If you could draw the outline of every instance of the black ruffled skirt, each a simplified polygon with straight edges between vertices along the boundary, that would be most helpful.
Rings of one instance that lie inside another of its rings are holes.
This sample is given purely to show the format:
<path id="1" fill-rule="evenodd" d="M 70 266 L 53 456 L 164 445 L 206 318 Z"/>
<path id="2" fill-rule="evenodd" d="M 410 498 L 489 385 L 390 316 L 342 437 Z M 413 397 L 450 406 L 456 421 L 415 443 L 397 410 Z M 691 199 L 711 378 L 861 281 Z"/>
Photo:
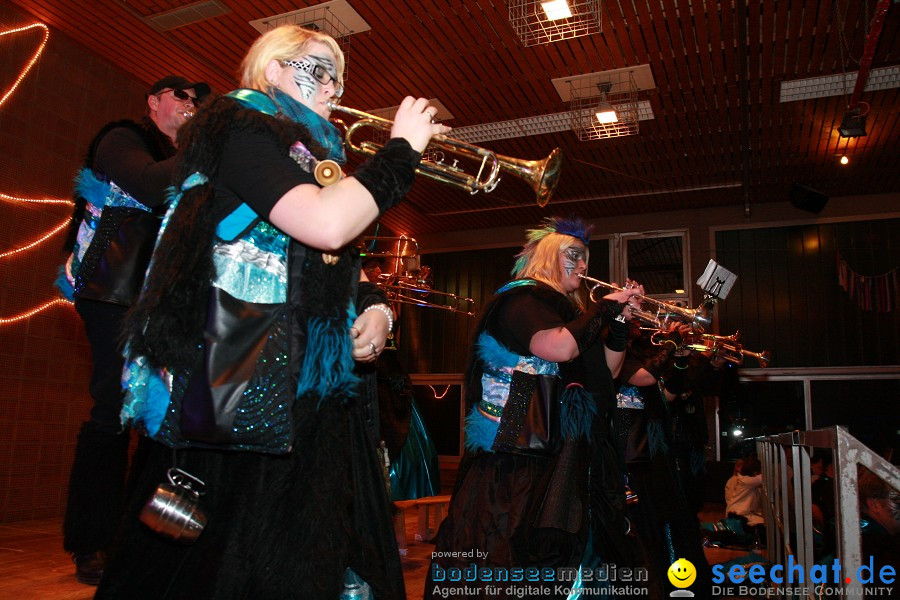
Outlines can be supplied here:
<path id="1" fill-rule="evenodd" d="M 586 469 L 587 455 L 574 443 L 568 442 L 559 456 L 548 458 L 502 453 L 485 453 L 471 459 L 452 498 L 448 513 L 435 540 L 436 546 L 425 591 L 425 598 L 445 597 L 441 589 L 459 585 L 439 578 L 442 571 L 450 568 L 483 567 L 521 568 L 526 567 L 576 567 L 583 553 L 587 534 Z M 467 583 L 469 587 L 480 587 L 482 598 L 507 597 L 491 590 L 485 584 Z M 535 583 L 521 585 L 531 588 L 528 597 L 555 597 L 552 592 L 546 595 L 534 593 Z M 505 592 L 510 584 L 501 584 Z"/>
<path id="2" fill-rule="evenodd" d="M 362 408 L 357 401 L 347 406 L 327 402 L 318 410 L 310 402 L 298 402 L 295 445 L 291 453 L 284 456 L 196 449 L 177 451 L 177 466 L 207 483 L 201 505 L 208 518 L 206 528 L 192 545 L 179 545 L 161 537 L 138 521 L 139 512 L 173 464 L 173 450 L 157 443 L 153 449 L 121 531 L 120 538 L 97 592 L 97 599 L 309 599 L 337 599 L 342 592 L 345 568 L 350 567 L 370 585 L 376 599 L 405 599 L 401 565 L 390 519 L 389 504 L 373 441 L 367 431 Z"/>

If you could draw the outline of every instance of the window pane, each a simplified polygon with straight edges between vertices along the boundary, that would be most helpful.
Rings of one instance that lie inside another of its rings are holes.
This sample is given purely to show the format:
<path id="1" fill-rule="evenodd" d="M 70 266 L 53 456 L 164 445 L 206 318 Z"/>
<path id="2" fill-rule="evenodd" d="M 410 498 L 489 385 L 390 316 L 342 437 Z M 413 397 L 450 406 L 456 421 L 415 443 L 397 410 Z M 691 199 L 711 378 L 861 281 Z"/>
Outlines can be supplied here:
<path id="1" fill-rule="evenodd" d="M 592 277 L 606 282 L 610 282 L 610 250 L 611 240 L 607 239 L 598 239 L 590 241 L 590 258 L 588 271 L 588 275 Z"/>
<path id="2" fill-rule="evenodd" d="M 653 296 L 664 295 L 668 296 L 685 295 L 687 290 L 684 274 L 683 245 L 683 234 L 678 234 L 673 236 L 627 239 L 627 260 L 626 275 L 642 284 L 647 294 Z"/>
<path id="3" fill-rule="evenodd" d="M 818 429 L 838 425 L 844 426 L 850 434 L 880 454 L 889 447 L 896 446 L 900 427 L 900 380 L 886 380 L 859 379 L 844 381 L 811 381 L 811 389 L 813 428 Z"/>
<path id="4" fill-rule="evenodd" d="M 721 405 L 719 417 L 721 456 L 723 460 L 732 460 L 755 453 L 755 443 L 749 438 L 787 432 L 797 429 L 804 430 L 804 415 L 803 384 L 799 381 L 771 381 L 769 382 L 741 382 L 737 390 L 737 395 L 720 399 Z"/>

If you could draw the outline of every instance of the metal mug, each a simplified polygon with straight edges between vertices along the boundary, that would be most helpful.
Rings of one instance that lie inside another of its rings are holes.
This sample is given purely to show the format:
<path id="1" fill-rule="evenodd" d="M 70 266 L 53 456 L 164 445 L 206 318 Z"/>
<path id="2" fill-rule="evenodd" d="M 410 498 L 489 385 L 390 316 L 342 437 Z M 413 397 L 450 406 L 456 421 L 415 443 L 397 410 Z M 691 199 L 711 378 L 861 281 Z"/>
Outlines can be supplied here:
<path id="1" fill-rule="evenodd" d="M 198 504 L 199 496 L 203 494 L 205 483 L 195 477 L 177 468 L 170 468 L 167 473 L 167 481 L 160 483 L 155 492 L 141 511 L 140 521 L 154 531 L 174 541 L 186 544 L 192 543 L 202 532 L 208 519 Z"/>

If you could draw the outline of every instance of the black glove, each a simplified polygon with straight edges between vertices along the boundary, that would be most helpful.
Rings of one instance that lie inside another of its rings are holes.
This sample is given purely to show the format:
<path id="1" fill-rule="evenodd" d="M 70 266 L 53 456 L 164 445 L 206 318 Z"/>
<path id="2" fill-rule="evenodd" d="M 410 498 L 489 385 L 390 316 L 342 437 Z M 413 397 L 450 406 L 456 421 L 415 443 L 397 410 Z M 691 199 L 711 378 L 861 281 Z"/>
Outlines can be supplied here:
<path id="1" fill-rule="evenodd" d="M 353 175 L 372 195 L 379 209 L 381 215 L 397 203 L 404 197 L 411 187 L 415 177 L 415 170 L 421 159 L 421 154 L 415 151 L 404 138 L 392 138 L 374 155 L 357 168 Z"/>
<path id="2" fill-rule="evenodd" d="M 622 311 L 626 305 L 623 303 L 612 302 L 615 306 L 616 313 L 610 321 L 608 332 L 605 342 L 606 347 L 611 350 L 617 352 L 624 352 L 626 348 L 629 329 L 628 322 L 623 318 Z"/>

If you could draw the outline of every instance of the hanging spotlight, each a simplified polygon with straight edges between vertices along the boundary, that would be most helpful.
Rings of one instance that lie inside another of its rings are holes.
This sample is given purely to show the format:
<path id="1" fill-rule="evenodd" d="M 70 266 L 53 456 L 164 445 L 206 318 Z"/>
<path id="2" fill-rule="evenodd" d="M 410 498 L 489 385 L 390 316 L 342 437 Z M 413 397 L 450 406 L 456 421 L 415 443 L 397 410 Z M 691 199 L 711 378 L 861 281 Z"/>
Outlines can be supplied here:
<path id="1" fill-rule="evenodd" d="M 858 109 L 847 110 L 844 116 L 841 124 L 838 130 L 841 137 L 849 138 L 866 136 L 866 114 L 860 114 Z"/>
<path id="2" fill-rule="evenodd" d="M 508 0 L 510 24 L 524 46 L 547 44 L 600 33 L 602 29 L 601 24 L 601 0 Z"/>
<path id="3" fill-rule="evenodd" d="M 849 163 L 849 159 L 846 155 L 842 155 L 840 159 L 840 164 L 842 165 L 846 165 Z"/>

